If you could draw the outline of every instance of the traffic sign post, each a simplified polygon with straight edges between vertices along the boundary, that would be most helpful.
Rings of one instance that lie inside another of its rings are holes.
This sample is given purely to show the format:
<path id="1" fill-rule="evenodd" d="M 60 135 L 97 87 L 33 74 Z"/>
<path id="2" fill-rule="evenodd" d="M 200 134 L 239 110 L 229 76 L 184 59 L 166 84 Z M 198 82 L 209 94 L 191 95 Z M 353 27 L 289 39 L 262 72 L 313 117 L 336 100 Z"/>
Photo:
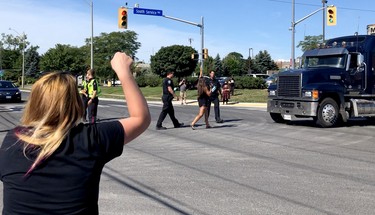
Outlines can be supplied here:
<path id="1" fill-rule="evenodd" d="M 163 11 L 161 10 L 150 9 L 142 8 L 134 8 L 133 11 L 134 14 L 145 15 L 159 16 L 163 16 Z"/>
<path id="2" fill-rule="evenodd" d="M 161 16 L 165 18 L 171 19 L 177 21 L 185 23 L 199 27 L 201 30 L 201 50 L 203 50 L 204 46 L 204 26 L 203 17 L 201 17 L 201 23 L 196 23 L 181 19 L 169 16 L 163 15 L 163 11 L 161 10 L 150 9 L 144 8 L 139 8 L 138 5 L 132 9 L 134 14 L 142 15 Z M 203 70 L 204 57 L 204 53 L 202 52 L 201 56 L 200 75 L 201 76 L 202 76 Z"/>

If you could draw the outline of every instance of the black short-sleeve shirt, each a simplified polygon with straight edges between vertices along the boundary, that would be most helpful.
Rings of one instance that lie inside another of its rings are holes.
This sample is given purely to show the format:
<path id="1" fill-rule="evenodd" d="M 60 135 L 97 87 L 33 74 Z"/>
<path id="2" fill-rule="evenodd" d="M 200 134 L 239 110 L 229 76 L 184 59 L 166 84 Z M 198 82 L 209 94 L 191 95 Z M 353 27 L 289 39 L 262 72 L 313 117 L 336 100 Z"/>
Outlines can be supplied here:
<path id="1" fill-rule="evenodd" d="M 168 87 L 172 87 L 170 88 L 174 89 L 174 87 L 172 79 L 168 78 L 164 78 L 163 81 L 163 95 L 165 96 L 170 95 L 174 96 L 168 91 Z"/>
<path id="2" fill-rule="evenodd" d="M 100 175 L 105 164 L 112 159 L 121 155 L 123 150 L 124 136 L 124 132 L 123 127 L 119 121 L 114 121 L 95 124 L 80 124 L 72 129 L 59 147 L 49 158 L 45 160 L 28 175 L 25 175 L 32 164 L 37 154 L 36 151 L 27 153 L 27 159 L 23 153 L 24 143 L 18 140 L 15 134 L 17 128 L 8 132 L 0 149 L 0 178 L 3 183 L 3 214 L 98 214 L 98 199 Z"/>

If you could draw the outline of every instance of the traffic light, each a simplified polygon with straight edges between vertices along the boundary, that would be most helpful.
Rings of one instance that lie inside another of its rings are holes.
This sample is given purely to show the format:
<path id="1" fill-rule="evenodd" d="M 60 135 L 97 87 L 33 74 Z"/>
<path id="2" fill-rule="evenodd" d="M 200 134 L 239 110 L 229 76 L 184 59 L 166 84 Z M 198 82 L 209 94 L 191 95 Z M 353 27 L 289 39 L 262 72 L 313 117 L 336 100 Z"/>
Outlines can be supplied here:
<path id="1" fill-rule="evenodd" d="M 337 19 L 337 10 L 335 6 L 329 6 L 331 7 L 327 7 L 327 26 L 332 26 L 336 25 Z"/>
<path id="2" fill-rule="evenodd" d="M 123 29 L 127 29 L 128 19 L 128 9 L 124 7 L 120 7 L 118 10 L 118 28 Z"/>
<path id="3" fill-rule="evenodd" d="M 192 53 L 191 56 L 192 61 L 193 60 L 197 60 L 199 55 L 196 53 Z"/>
<path id="4" fill-rule="evenodd" d="M 203 59 L 208 59 L 208 49 L 206 48 L 205 47 L 202 51 L 203 55 Z"/>

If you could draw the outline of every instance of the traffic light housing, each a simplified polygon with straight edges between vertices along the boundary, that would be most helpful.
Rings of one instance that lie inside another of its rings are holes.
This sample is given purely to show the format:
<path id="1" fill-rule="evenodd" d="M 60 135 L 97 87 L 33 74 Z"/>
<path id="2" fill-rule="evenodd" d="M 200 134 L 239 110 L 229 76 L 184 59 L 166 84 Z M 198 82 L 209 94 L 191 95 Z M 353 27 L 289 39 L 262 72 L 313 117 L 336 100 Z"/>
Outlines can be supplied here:
<path id="1" fill-rule="evenodd" d="M 199 56 L 197 53 L 192 53 L 191 56 L 192 61 L 193 60 L 197 60 Z"/>
<path id="2" fill-rule="evenodd" d="M 205 47 L 202 51 L 203 55 L 203 59 L 208 59 L 208 49 L 206 48 Z"/>
<path id="3" fill-rule="evenodd" d="M 118 28 L 123 29 L 127 29 L 128 19 L 128 9 L 124 7 L 120 7 L 118 10 Z"/>
<path id="4" fill-rule="evenodd" d="M 330 6 L 332 7 L 327 7 L 327 26 L 332 26 L 336 25 L 337 21 L 337 8 L 334 6 Z"/>

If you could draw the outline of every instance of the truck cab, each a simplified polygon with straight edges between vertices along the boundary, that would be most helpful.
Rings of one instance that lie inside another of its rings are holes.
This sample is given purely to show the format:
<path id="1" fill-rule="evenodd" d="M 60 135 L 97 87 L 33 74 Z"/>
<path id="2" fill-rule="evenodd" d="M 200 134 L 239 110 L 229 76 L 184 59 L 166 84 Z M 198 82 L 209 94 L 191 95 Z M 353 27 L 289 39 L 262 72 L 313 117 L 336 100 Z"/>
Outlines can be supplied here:
<path id="1" fill-rule="evenodd" d="M 313 118 L 317 125 L 324 127 L 329 127 L 336 126 L 341 122 L 346 122 L 349 118 L 362 117 L 375 117 L 375 89 L 374 85 L 375 51 L 375 36 L 367 35 L 356 35 L 331 39 L 316 49 L 306 51 L 302 57 L 300 68 L 279 73 L 277 83 L 269 85 L 268 94 L 267 110 L 274 121 L 280 123 L 296 118 L 307 117 Z"/>

